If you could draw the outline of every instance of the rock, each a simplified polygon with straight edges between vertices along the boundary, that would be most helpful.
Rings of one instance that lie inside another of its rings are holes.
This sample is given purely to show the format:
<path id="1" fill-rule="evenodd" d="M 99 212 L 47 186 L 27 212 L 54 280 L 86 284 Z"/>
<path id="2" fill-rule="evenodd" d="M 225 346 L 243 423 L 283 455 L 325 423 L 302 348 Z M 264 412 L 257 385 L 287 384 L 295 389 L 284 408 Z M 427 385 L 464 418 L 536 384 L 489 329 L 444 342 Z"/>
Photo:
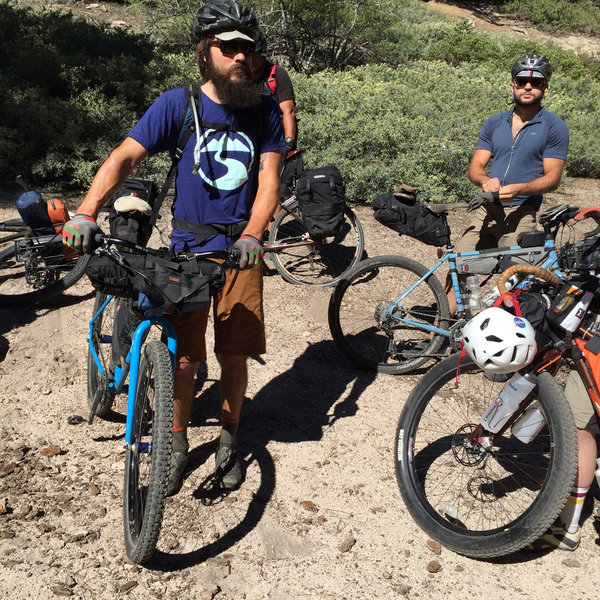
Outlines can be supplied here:
<path id="1" fill-rule="evenodd" d="M 338 548 L 340 552 L 344 553 L 349 551 L 356 543 L 357 540 L 351 535 L 349 535 L 340 545 Z"/>
<path id="2" fill-rule="evenodd" d="M 554 582 L 556 583 L 560 583 L 564 578 L 564 577 L 556 573 L 553 573 L 551 577 Z"/>
<path id="3" fill-rule="evenodd" d="M 55 445 L 50 445 L 52 446 L 45 447 L 40 450 L 40 454 L 47 457 L 52 457 L 57 455 L 61 453 L 61 449 L 59 446 Z"/>
<path id="4" fill-rule="evenodd" d="M 72 590 L 70 588 L 60 585 L 62 586 L 57 586 L 53 587 L 52 591 L 55 596 L 68 597 L 72 596 L 73 594 Z"/>
<path id="5" fill-rule="evenodd" d="M 582 566 L 580 561 L 572 557 L 570 557 L 562 561 L 562 564 L 567 567 L 574 568 L 578 568 Z"/>
<path id="6" fill-rule="evenodd" d="M 429 573 L 437 573 L 441 571 L 442 567 L 438 560 L 433 560 L 428 563 L 426 568 Z"/>
<path id="7" fill-rule="evenodd" d="M 318 512 L 318 509 L 314 502 L 313 502 L 309 500 L 305 500 L 300 503 L 303 508 L 308 511 L 313 512 Z"/>
<path id="8" fill-rule="evenodd" d="M 3 466 L 0 470 L 0 474 L 3 475 L 7 475 L 11 474 L 16 470 L 17 466 L 17 464 L 13 462 L 3 465 Z"/>
<path id="9" fill-rule="evenodd" d="M 96 496 L 99 495 L 100 491 L 97 485 L 95 484 L 91 484 L 89 488 L 89 491 L 92 496 Z"/>
<path id="10" fill-rule="evenodd" d="M 433 552 L 437 555 L 441 555 L 441 544 L 438 542 L 434 540 L 430 539 L 428 539 L 426 543 L 426 546 Z"/>
<path id="11" fill-rule="evenodd" d="M 130 580 L 119 587 L 119 591 L 122 593 L 127 592 L 132 589 L 136 587 L 138 585 L 138 581 L 134 580 Z"/>

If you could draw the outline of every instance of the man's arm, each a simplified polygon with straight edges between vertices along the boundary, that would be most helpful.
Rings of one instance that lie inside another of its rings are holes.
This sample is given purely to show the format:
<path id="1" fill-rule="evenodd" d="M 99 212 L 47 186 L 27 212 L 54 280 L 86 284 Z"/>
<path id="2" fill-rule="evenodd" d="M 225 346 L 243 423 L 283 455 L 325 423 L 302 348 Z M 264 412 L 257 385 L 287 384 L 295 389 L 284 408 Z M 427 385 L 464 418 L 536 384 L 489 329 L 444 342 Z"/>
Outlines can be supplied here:
<path id="1" fill-rule="evenodd" d="M 289 138 L 296 139 L 296 131 L 295 108 L 295 102 L 292 100 L 286 100 L 279 103 L 282 114 L 282 121 L 284 133 L 284 138 Z"/>
<path id="2" fill-rule="evenodd" d="M 252 236 L 258 240 L 262 239 L 263 232 L 265 231 L 278 204 L 280 185 L 279 169 L 280 163 L 280 152 L 267 152 L 260 155 L 260 163 L 258 177 L 258 191 L 252 207 L 252 213 L 249 222 L 244 231 L 243 234 Z"/>
<path id="3" fill-rule="evenodd" d="M 519 195 L 540 195 L 557 189 L 560 183 L 565 162 L 563 159 L 551 158 L 544 158 L 543 165 L 544 175 L 529 182 L 525 183 L 516 183 L 500 187 L 500 200 L 510 200 Z"/>
<path id="4" fill-rule="evenodd" d="M 99 169 L 95 176 L 84 200 L 77 210 L 77 214 L 85 214 L 96 219 L 101 207 L 112 197 L 132 171 L 148 154 L 144 147 L 132 138 L 127 137 L 109 156 Z"/>
<path id="5" fill-rule="evenodd" d="M 475 149 L 468 171 L 468 177 L 472 183 L 482 188 L 483 192 L 492 192 L 500 190 L 500 182 L 498 178 L 490 178 L 485 169 L 492 155 L 491 151 L 482 149 Z"/>

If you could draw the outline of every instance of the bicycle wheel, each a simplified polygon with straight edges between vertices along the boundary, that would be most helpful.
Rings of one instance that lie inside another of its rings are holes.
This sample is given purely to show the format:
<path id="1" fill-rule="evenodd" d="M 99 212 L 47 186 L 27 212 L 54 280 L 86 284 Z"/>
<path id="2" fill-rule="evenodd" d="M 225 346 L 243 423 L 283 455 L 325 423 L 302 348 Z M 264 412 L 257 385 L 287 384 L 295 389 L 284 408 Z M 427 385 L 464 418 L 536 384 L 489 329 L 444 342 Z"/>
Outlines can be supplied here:
<path id="1" fill-rule="evenodd" d="M 126 554 L 133 563 L 141 564 L 149 560 L 154 552 L 159 535 L 164 511 L 171 456 L 173 413 L 173 384 L 171 362 L 168 350 L 162 342 L 152 341 L 143 347 L 133 417 L 133 432 L 130 449 L 126 449 L 124 491 L 124 533 Z"/>
<path id="2" fill-rule="evenodd" d="M 431 359 L 431 355 L 439 351 L 446 342 L 445 336 L 437 335 L 431 337 L 427 330 L 420 328 L 419 324 L 436 324 L 443 329 L 448 329 L 449 311 L 448 301 L 441 283 L 434 275 L 427 277 L 397 305 L 392 314 L 387 311 L 401 292 L 407 289 L 427 274 L 428 269 L 419 263 L 401 256 L 380 256 L 363 261 L 346 274 L 337 285 L 331 298 L 329 308 L 329 325 L 332 336 L 345 356 L 358 366 L 367 370 L 398 374 L 411 372 Z M 411 319 L 413 325 L 398 321 L 395 317 Z"/>
<path id="3" fill-rule="evenodd" d="M 459 355 L 455 354 L 442 361 L 427 373 L 409 396 L 399 421 L 396 438 L 395 464 L 398 484 L 406 505 L 413 518 L 425 532 L 451 550 L 467 556 L 485 558 L 505 555 L 519 550 L 539 537 L 559 514 L 569 495 L 577 467 L 577 436 L 573 417 L 562 390 L 550 374 L 543 372 L 538 376 L 538 385 L 534 390 L 546 423 L 535 438 L 527 445 L 511 435 L 510 428 L 488 440 L 481 438 L 474 444 L 468 442 L 468 436 L 478 424 L 483 413 L 505 384 L 492 382 L 483 376 L 482 372 L 467 356 L 460 362 L 460 386 L 456 389 L 455 384 Z"/>
<path id="4" fill-rule="evenodd" d="M 19 257 L 14 244 L 0 252 L 0 306 L 9 306 L 21 307 L 25 304 L 31 304 L 46 301 L 61 293 L 74 284 L 84 275 L 89 258 L 88 254 L 72 260 L 67 260 L 62 253 L 61 245 L 53 243 L 40 248 L 35 245 L 36 238 L 25 238 L 19 241 Z"/>
<path id="5" fill-rule="evenodd" d="M 105 416 L 112 407 L 115 396 L 114 390 L 109 389 L 108 383 L 114 374 L 114 362 L 112 358 L 112 338 L 115 319 L 115 313 L 119 299 L 115 299 L 108 304 L 104 310 L 93 323 L 91 333 L 91 344 L 102 366 L 103 374 L 99 374 L 99 369 L 91 349 L 88 344 L 87 375 L 87 385 L 88 401 L 90 408 L 90 421 L 93 416 Z M 105 293 L 97 291 L 92 315 L 96 315 L 108 297 Z"/>
<path id="6" fill-rule="evenodd" d="M 272 259 L 277 270 L 286 281 L 295 284 L 326 287 L 333 285 L 353 266 L 362 258 L 364 247 L 364 234 L 359 219 L 350 207 L 346 206 L 344 212 L 344 222 L 336 235 L 322 240 L 308 243 L 309 235 L 302 221 L 297 200 L 287 207 L 289 211 L 281 210 L 277 216 L 269 233 L 269 245 L 285 245 L 285 247 L 272 253 Z"/>

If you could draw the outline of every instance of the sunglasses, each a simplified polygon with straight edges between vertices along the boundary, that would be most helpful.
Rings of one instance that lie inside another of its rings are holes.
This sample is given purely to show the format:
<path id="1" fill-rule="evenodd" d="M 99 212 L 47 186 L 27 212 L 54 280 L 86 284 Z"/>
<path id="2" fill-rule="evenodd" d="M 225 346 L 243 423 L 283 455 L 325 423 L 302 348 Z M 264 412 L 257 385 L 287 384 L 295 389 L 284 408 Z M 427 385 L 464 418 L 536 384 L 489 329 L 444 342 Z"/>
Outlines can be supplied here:
<path id="1" fill-rule="evenodd" d="M 516 86 L 520 88 L 524 88 L 529 82 L 532 88 L 541 89 L 546 88 L 546 83 L 545 79 L 539 78 L 516 77 L 515 82 Z"/>
<path id="2" fill-rule="evenodd" d="M 252 42 L 248 42 L 237 40 L 225 41 L 216 39 L 210 42 L 209 46 L 218 46 L 221 53 L 225 56 L 232 57 L 240 53 L 244 54 L 245 56 L 249 56 L 255 52 L 255 44 Z"/>

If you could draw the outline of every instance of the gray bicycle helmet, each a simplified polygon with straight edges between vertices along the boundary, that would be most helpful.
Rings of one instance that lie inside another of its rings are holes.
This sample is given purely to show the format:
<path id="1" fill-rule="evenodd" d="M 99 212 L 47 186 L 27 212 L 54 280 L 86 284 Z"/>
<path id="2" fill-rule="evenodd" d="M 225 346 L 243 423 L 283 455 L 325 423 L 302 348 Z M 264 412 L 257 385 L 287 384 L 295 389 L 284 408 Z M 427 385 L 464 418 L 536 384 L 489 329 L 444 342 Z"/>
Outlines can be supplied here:
<path id="1" fill-rule="evenodd" d="M 547 81 L 550 80 L 552 73 L 552 69 L 547 59 L 543 56 L 535 54 L 526 55 L 515 62 L 511 70 L 511 78 L 513 82 L 517 76 L 529 77 L 534 77 L 536 73 Z"/>
<path id="2" fill-rule="evenodd" d="M 196 43 L 204 39 L 226 32 L 234 31 L 242 34 L 252 41 L 258 39 L 258 23 L 255 15 L 245 6 L 240 4 L 235 0 L 215 0 L 201 7 L 193 22 L 193 38 Z"/>

